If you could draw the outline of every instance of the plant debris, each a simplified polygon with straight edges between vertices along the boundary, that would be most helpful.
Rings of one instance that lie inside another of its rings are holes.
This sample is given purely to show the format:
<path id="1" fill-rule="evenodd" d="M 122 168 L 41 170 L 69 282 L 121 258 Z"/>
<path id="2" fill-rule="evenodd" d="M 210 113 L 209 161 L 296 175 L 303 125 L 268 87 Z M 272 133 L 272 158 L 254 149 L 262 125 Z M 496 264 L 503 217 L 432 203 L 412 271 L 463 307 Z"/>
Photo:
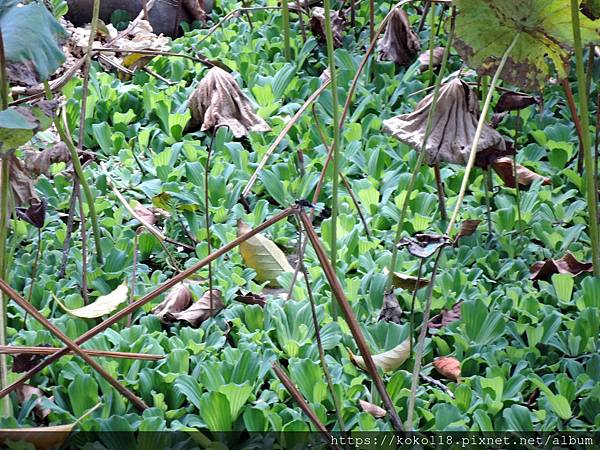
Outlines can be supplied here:
<path id="1" fill-rule="evenodd" d="M 425 147 L 428 163 L 433 164 L 442 161 L 455 164 L 466 165 L 475 134 L 479 117 L 477 99 L 466 83 L 456 78 L 442 85 L 432 121 L 431 132 Z M 404 143 L 420 151 L 424 144 L 427 118 L 430 110 L 433 105 L 433 92 L 419 102 L 412 113 L 397 116 L 383 121 L 383 130 Z M 501 150 L 505 148 L 504 140 L 500 134 L 488 125 L 484 125 L 477 149 L 477 153 L 489 148 L 497 148 Z"/>
<path id="2" fill-rule="evenodd" d="M 270 130 L 269 126 L 264 120 L 254 113 L 249 100 L 243 93 L 231 75 L 218 67 L 212 67 L 201 81 L 189 100 L 189 106 L 191 113 L 191 119 L 188 125 L 187 131 L 193 131 L 199 129 L 203 131 L 211 131 L 221 126 L 228 127 L 237 139 L 252 131 L 261 132 Z"/>
<path id="3" fill-rule="evenodd" d="M 403 10 L 399 8 L 395 8 L 392 12 L 386 26 L 385 32 L 378 44 L 379 51 L 381 52 L 381 59 L 386 60 L 390 60 L 401 66 L 408 66 L 413 63 L 419 52 L 421 47 L 418 35 L 415 33 L 410 25 L 407 13 Z"/>

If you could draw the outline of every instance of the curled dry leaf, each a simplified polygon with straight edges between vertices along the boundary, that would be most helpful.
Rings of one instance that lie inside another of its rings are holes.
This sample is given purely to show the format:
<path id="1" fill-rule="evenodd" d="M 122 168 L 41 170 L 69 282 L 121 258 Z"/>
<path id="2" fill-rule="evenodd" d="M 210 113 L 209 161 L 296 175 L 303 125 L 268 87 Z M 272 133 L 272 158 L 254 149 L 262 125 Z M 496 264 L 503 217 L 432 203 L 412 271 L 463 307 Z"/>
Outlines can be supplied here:
<path id="1" fill-rule="evenodd" d="M 451 243 L 451 240 L 446 236 L 434 234 L 417 234 L 413 237 L 406 237 L 402 239 L 398 245 L 400 247 L 408 247 L 408 251 L 414 256 L 422 258 L 428 258 L 440 248 Z"/>
<path id="2" fill-rule="evenodd" d="M 461 238 L 472 235 L 476 231 L 478 227 L 482 220 L 464 220 L 461 224 L 460 229 L 456 236 L 454 240 L 454 246 L 456 246 Z"/>
<path id="3" fill-rule="evenodd" d="M 148 223 L 153 226 L 157 221 L 158 218 L 157 215 L 148 208 L 143 205 L 139 203 L 134 207 L 134 212 Z"/>
<path id="4" fill-rule="evenodd" d="M 178 284 L 171 288 L 163 301 L 152 310 L 152 314 L 156 316 L 164 323 L 169 323 L 165 319 L 165 315 L 168 314 L 178 313 L 188 308 L 192 302 L 192 294 L 189 288 L 189 282 L 185 281 Z"/>
<path id="5" fill-rule="evenodd" d="M 436 108 L 432 117 L 432 126 L 430 135 L 425 148 L 428 163 L 432 164 L 442 161 L 455 164 L 466 165 L 474 138 L 479 117 L 477 98 L 466 84 L 459 79 L 455 78 L 441 86 Z M 383 121 L 383 130 L 404 143 L 420 151 L 423 146 L 425 137 L 427 117 L 433 104 L 433 92 L 419 102 L 412 113 L 397 116 Z M 498 132 L 486 124 L 478 142 L 477 153 L 489 148 L 497 148 L 501 150 L 505 148 L 505 141 Z"/>
<path id="6" fill-rule="evenodd" d="M 452 357 L 447 357 L 438 357 L 433 361 L 433 365 L 440 374 L 445 377 L 451 380 L 459 382 L 460 378 L 460 362 L 456 358 Z"/>
<path id="7" fill-rule="evenodd" d="M 180 312 L 166 312 L 164 315 L 164 321 L 167 323 L 172 323 L 176 321 L 181 321 L 186 322 L 193 327 L 198 327 L 203 322 L 211 317 L 210 302 L 210 292 L 212 292 L 212 299 L 213 305 L 212 316 L 215 316 L 224 306 L 221 300 L 221 291 L 217 289 L 213 289 L 212 291 L 206 291 L 202 297 L 198 301 L 193 303 L 190 307 Z"/>
<path id="8" fill-rule="evenodd" d="M 494 113 L 499 113 L 511 111 L 516 111 L 524 109 L 530 106 L 535 104 L 539 104 L 539 99 L 531 95 L 515 92 L 506 92 L 501 95 L 499 100 L 494 109 Z"/>
<path id="9" fill-rule="evenodd" d="M 385 417 L 387 413 L 386 410 L 376 405 L 363 400 L 359 400 L 359 404 L 362 410 L 370 414 L 374 417 L 377 418 L 381 418 Z"/>
<path id="10" fill-rule="evenodd" d="M 261 234 L 257 234 L 240 244 L 239 249 L 245 264 L 256 272 L 256 280 L 260 282 L 268 282 L 270 287 L 278 287 L 277 277 L 285 272 L 294 272 L 293 268 L 282 251 L 278 248 L 276 244 Z M 238 238 L 252 230 L 249 226 L 240 220 L 238 223 Z"/>
<path id="11" fill-rule="evenodd" d="M 13 364 L 11 370 L 15 373 L 21 373 L 29 371 L 32 368 L 36 366 L 38 362 L 44 358 L 44 355 L 40 355 L 32 353 L 21 353 L 14 356 L 13 359 Z"/>
<path id="12" fill-rule="evenodd" d="M 460 301 L 453 305 L 451 309 L 445 309 L 440 313 L 436 316 L 432 317 L 428 323 L 428 328 L 441 328 L 461 319 L 461 307 L 464 302 Z"/>
<path id="13" fill-rule="evenodd" d="M 385 294 L 383 304 L 378 320 L 381 321 L 391 322 L 399 324 L 401 323 L 402 309 L 399 304 L 396 296 L 393 291 Z"/>
<path id="14" fill-rule="evenodd" d="M 410 356 L 410 340 L 407 339 L 400 344 L 392 349 L 382 353 L 374 355 L 371 355 L 376 366 L 386 372 L 398 369 Z M 364 370 L 367 370 L 363 357 L 355 355 L 349 350 L 350 360 L 357 366 Z"/>
<path id="15" fill-rule="evenodd" d="M 235 300 L 241 303 L 252 305 L 258 305 L 262 307 L 266 306 L 266 300 L 264 296 L 260 294 L 258 294 L 243 290 L 239 290 L 236 294 Z"/>
<path id="16" fill-rule="evenodd" d="M 409 66 L 415 59 L 421 47 L 418 35 L 413 30 L 409 22 L 408 16 L 406 12 L 399 8 L 394 8 L 386 25 L 385 33 L 377 45 L 381 53 L 381 59 L 386 60 L 390 60 L 401 66 Z"/>
<path id="17" fill-rule="evenodd" d="M 30 205 L 28 208 L 20 207 L 16 207 L 15 211 L 18 218 L 19 218 L 29 223 L 35 227 L 39 229 L 43 228 L 45 221 L 47 202 L 44 198 L 40 201 L 35 201 L 33 198 Z"/>
<path id="18" fill-rule="evenodd" d="M 326 42 L 325 24 L 325 10 L 320 7 L 314 7 L 311 11 L 310 27 L 313 34 L 319 42 L 324 43 Z M 341 47 L 343 43 L 343 35 L 346 24 L 345 16 L 342 10 L 331 12 L 331 22 L 334 45 L 337 48 Z"/>
<path id="19" fill-rule="evenodd" d="M 430 64 L 431 56 L 429 49 L 420 54 L 418 58 L 419 64 L 419 71 L 423 72 L 429 69 Z M 435 47 L 433 50 L 433 67 L 435 68 L 439 67 L 442 61 L 445 48 L 443 47 Z"/>
<path id="20" fill-rule="evenodd" d="M 191 119 L 186 130 L 193 131 L 199 128 L 203 131 L 212 130 L 221 126 L 228 127 L 236 138 L 245 136 L 251 131 L 269 131 L 270 127 L 264 120 L 254 113 L 251 103 L 241 90 L 231 75 L 218 67 L 212 67 L 201 81 L 189 100 L 189 106 L 191 113 Z"/>
<path id="21" fill-rule="evenodd" d="M 126 284 L 121 284 L 111 293 L 97 298 L 94 302 L 80 308 L 70 309 L 65 306 L 55 297 L 56 300 L 59 304 L 68 314 L 82 318 L 97 318 L 115 311 L 123 302 L 127 301 L 128 288 Z"/>
<path id="22" fill-rule="evenodd" d="M 476 155 L 475 166 L 485 170 L 489 170 L 493 163 L 498 159 L 516 154 L 516 149 L 513 143 L 509 141 L 505 141 L 505 145 L 501 148 L 495 147 L 491 147 L 483 150 Z M 494 128 L 499 124 L 494 124 L 494 118 L 498 119 L 498 116 L 504 114 L 509 114 L 507 113 L 500 113 L 499 115 L 494 115 L 492 119 L 492 125 Z"/>
<path id="23" fill-rule="evenodd" d="M 553 274 L 569 274 L 576 276 L 586 272 L 593 272 L 593 264 L 581 262 L 571 253 L 567 252 L 564 256 L 557 260 L 549 259 L 535 263 L 531 268 L 531 274 L 530 278 L 533 280 L 549 280 Z"/>
<path id="24" fill-rule="evenodd" d="M 513 173 L 514 163 L 512 158 L 504 157 L 496 160 L 492 165 L 494 169 L 507 186 L 512 188 L 516 187 L 515 179 Z M 538 180 L 542 180 L 542 185 L 548 185 L 552 184 L 551 179 L 540 175 L 523 166 L 517 164 L 516 170 L 517 174 L 517 181 L 520 187 L 527 187 Z"/>
<path id="25" fill-rule="evenodd" d="M 43 408 L 41 404 L 42 400 L 45 396 L 42 391 L 38 388 L 27 384 L 23 384 L 16 389 L 17 402 L 22 405 L 33 397 L 38 397 L 35 401 L 35 411 L 38 418 L 42 421 L 49 415 L 51 411 L 47 408 Z"/>
<path id="26" fill-rule="evenodd" d="M 581 12 L 588 18 L 592 20 L 596 20 L 600 19 L 600 0 L 582 0 L 580 8 Z"/>
<path id="27" fill-rule="evenodd" d="M 64 144 L 60 143 L 42 151 L 26 150 L 24 159 L 20 159 L 13 154 L 8 156 L 10 169 L 10 182 L 16 205 L 29 205 L 40 202 L 34 186 L 35 181 L 38 176 L 42 174 L 47 174 L 50 165 L 54 163 L 70 161 L 70 155 L 68 150 Z"/>

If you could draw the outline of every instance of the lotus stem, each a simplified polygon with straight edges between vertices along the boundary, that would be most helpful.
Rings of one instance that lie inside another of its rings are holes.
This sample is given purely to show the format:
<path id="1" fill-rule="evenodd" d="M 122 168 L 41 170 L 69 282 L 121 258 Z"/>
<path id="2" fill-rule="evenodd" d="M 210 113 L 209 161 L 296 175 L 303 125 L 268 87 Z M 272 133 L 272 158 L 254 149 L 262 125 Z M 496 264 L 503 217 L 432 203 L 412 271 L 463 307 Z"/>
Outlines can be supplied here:
<path id="1" fill-rule="evenodd" d="M 283 30 L 284 54 L 287 61 L 291 60 L 290 34 L 290 18 L 288 0 L 281 0 L 282 12 Z"/>
<path id="2" fill-rule="evenodd" d="M 517 179 L 517 156 L 518 140 L 520 136 L 520 123 L 521 119 L 520 110 L 517 110 L 516 115 L 515 140 L 515 152 L 513 156 L 513 175 L 515 182 L 515 190 L 518 223 L 518 227 L 520 237 L 523 238 L 523 229 L 524 225 L 522 222 L 522 216 L 520 195 L 520 191 Z"/>
<path id="3" fill-rule="evenodd" d="M 447 228 L 446 234 L 450 235 L 455 224 L 464 199 L 469 182 L 469 177 L 475 162 L 479 141 L 485 124 L 487 115 L 495 89 L 503 69 L 509 56 L 520 37 L 520 33 L 517 33 L 503 55 L 501 60 L 487 91 L 486 99 L 483 105 L 477 128 L 475 134 L 461 186 L 454 210 Z"/>
<path id="4" fill-rule="evenodd" d="M 413 191 L 419 171 L 424 161 L 426 151 L 425 149 L 431 133 L 433 115 L 436 109 L 443 76 L 447 63 L 454 36 L 455 24 L 455 8 L 453 7 L 451 15 L 451 24 L 440 68 L 439 76 L 437 77 L 433 94 L 432 105 L 427 118 L 423 144 L 418 154 L 417 161 L 413 170 L 411 178 L 407 187 L 405 198 L 404 198 L 396 231 L 392 251 L 390 265 L 388 269 L 388 279 L 385 291 L 391 289 L 393 278 L 393 273 L 396 269 L 398 250 L 398 244 L 402 236 L 409 201 Z"/>
<path id="5" fill-rule="evenodd" d="M 576 0 L 571 0 L 571 6 L 572 24 L 575 47 L 576 70 L 578 86 L 579 108 L 579 114 L 582 131 L 581 150 L 584 156 L 584 161 L 587 203 L 589 216 L 589 232 L 592 250 L 592 260 L 594 272 L 594 276 L 600 277 L 600 254 L 597 203 L 597 194 L 595 190 L 595 176 L 594 163 L 591 151 L 590 135 L 589 130 L 589 118 L 588 95 L 586 88 L 586 78 L 584 66 L 583 53 L 579 16 L 579 2 Z"/>
<path id="6" fill-rule="evenodd" d="M 331 0 L 324 0 L 325 24 L 327 53 L 332 97 L 332 103 L 333 139 L 331 145 L 333 152 L 332 165 L 332 175 L 333 179 L 332 192 L 331 225 L 330 258 L 332 266 L 337 269 L 337 232 L 338 206 L 339 174 L 339 164 L 340 154 L 339 150 L 340 142 L 340 134 L 339 119 L 336 68 L 335 60 L 331 18 Z M 335 321 L 338 314 L 338 307 L 332 291 L 332 315 Z M 372 20 L 370 25 L 373 26 Z"/>
<path id="7" fill-rule="evenodd" d="M 0 277 L 4 278 L 6 275 L 6 271 L 8 255 L 7 248 L 7 242 L 10 213 L 9 200 L 9 167 L 8 158 L 5 157 L 1 159 L 0 172 Z M 0 28 L 0 86 L 1 110 L 8 108 L 9 89 L 7 75 L 2 31 Z M 7 345 L 7 305 L 9 298 L 0 293 L 0 345 Z M 0 386 L 3 390 L 8 384 L 8 365 L 6 355 L 0 355 Z M 12 406 L 9 398 L 4 398 L 0 406 L 2 415 L 6 417 L 12 415 Z"/>

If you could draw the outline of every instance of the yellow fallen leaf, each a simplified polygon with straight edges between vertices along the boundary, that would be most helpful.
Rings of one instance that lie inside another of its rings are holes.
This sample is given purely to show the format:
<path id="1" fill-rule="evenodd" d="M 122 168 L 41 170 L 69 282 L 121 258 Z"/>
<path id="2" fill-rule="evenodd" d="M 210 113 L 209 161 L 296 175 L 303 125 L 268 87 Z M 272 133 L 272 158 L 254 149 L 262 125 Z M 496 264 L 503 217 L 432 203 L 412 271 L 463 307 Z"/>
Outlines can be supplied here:
<path id="1" fill-rule="evenodd" d="M 392 349 L 382 353 L 374 355 L 371 355 L 376 366 L 380 368 L 384 371 L 393 371 L 399 368 L 410 356 L 410 340 L 408 338 L 400 344 Z M 350 351 L 349 352 L 351 361 L 363 370 L 367 370 L 363 357 L 355 355 Z"/>
<path id="2" fill-rule="evenodd" d="M 261 234 L 257 234 L 239 245 L 239 249 L 245 264 L 256 272 L 256 280 L 259 282 L 268 282 L 270 286 L 274 287 L 278 286 L 277 277 L 283 273 L 288 272 L 294 272 L 294 269 L 288 261 L 284 253 L 278 248 L 276 244 Z M 238 237 L 243 235 L 251 231 L 251 227 L 241 221 L 238 221 Z"/>
<path id="3" fill-rule="evenodd" d="M 94 302 L 80 308 L 70 309 L 63 304 L 55 297 L 56 300 L 59 304 L 68 314 L 82 318 L 96 318 L 104 315 L 109 314 L 117 309 L 119 305 L 127 300 L 128 288 L 125 284 L 122 284 L 109 294 L 97 298 Z"/>

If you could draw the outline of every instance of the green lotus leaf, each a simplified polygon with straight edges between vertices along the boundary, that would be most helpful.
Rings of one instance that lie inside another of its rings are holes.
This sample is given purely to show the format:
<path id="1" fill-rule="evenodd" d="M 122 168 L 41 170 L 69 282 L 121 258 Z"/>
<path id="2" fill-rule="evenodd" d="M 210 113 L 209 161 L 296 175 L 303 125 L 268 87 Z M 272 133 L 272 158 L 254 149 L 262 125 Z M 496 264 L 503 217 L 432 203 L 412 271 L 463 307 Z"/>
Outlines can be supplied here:
<path id="1" fill-rule="evenodd" d="M 10 107 L 0 112 L 0 156 L 18 148 L 29 141 L 38 131 L 42 131 L 50 126 L 56 109 L 56 102 L 50 101 L 42 101 L 33 106 L 29 105 L 23 106 Z"/>
<path id="2" fill-rule="evenodd" d="M 551 66 L 555 68 L 559 78 L 567 77 L 569 59 L 573 45 L 572 17 L 569 2 L 564 0 L 454 0 L 454 5 L 460 10 L 456 20 L 456 33 L 455 48 L 468 65 L 474 68 L 482 75 L 489 75 L 495 72 L 502 56 L 518 32 L 519 38 L 507 61 L 501 76 L 503 80 L 527 90 L 538 90 L 547 82 L 553 72 Z M 600 42 L 600 21 L 593 21 L 580 13 L 580 21 L 582 40 L 584 45 Z"/>
<path id="3" fill-rule="evenodd" d="M 38 81 L 44 81 L 64 62 L 65 58 L 61 48 L 57 41 L 59 37 L 67 35 L 64 28 L 60 25 L 44 5 L 40 3 L 30 3 L 26 5 L 18 5 L 17 1 L 11 0 L 0 7 L 0 28 L 3 39 L 6 59 L 13 63 L 32 64 L 37 74 Z"/>

